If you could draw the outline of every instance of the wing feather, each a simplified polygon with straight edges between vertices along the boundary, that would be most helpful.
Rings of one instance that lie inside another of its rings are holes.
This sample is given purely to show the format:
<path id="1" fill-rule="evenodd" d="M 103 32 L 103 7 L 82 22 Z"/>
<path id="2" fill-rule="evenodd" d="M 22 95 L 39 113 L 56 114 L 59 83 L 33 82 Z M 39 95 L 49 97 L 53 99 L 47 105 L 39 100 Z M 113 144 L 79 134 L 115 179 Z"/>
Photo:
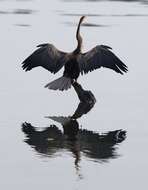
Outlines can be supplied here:
<path id="1" fill-rule="evenodd" d="M 79 64 L 81 74 L 87 74 L 87 73 L 99 68 L 102 67 L 108 68 L 113 70 L 118 73 L 123 74 L 123 73 L 128 71 L 127 67 L 111 50 L 110 52 L 111 47 L 104 45 L 99 45 L 89 51 L 83 54 L 81 54 L 79 55 L 77 60 Z"/>
<path id="2" fill-rule="evenodd" d="M 37 46 L 39 48 L 33 52 L 28 58 L 24 60 L 22 64 L 22 68 L 26 71 L 32 70 L 31 69 L 36 67 L 41 66 L 49 71 L 54 74 L 60 70 L 68 60 L 68 58 L 67 53 L 60 51 L 53 45 L 51 44 L 41 44 Z"/>

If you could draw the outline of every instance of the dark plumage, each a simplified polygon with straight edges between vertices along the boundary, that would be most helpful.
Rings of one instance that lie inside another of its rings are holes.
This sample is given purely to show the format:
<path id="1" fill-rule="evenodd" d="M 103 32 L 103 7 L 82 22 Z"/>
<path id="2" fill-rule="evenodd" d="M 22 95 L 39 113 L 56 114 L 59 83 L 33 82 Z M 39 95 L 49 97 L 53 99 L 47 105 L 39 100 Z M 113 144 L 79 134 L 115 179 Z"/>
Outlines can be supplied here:
<path id="1" fill-rule="evenodd" d="M 53 45 L 51 44 L 45 44 L 37 45 L 38 49 L 31 54 L 27 59 L 23 61 L 22 66 L 22 68 L 26 71 L 28 71 L 35 67 L 41 66 L 46 69 L 52 73 L 57 73 L 64 65 L 64 71 L 63 76 L 56 80 L 47 84 L 45 87 L 55 90 L 66 90 L 70 88 L 72 83 L 78 78 L 80 73 L 82 74 L 82 75 L 92 71 L 101 67 L 105 67 L 113 70 L 118 73 L 123 74 L 123 73 L 128 71 L 127 67 L 111 50 L 112 48 L 108 46 L 104 45 L 98 45 L 89 51 L 85 53 L 81 53 L 82 45 L 82 38 L 80 35 L 80 26 L 85 17 L 83 15 L 80 19 L 77 30 L 76 34 L 76 38 L 78 42 L 77 48 L 71 53 L 66 53 L 59 50 Z"/>

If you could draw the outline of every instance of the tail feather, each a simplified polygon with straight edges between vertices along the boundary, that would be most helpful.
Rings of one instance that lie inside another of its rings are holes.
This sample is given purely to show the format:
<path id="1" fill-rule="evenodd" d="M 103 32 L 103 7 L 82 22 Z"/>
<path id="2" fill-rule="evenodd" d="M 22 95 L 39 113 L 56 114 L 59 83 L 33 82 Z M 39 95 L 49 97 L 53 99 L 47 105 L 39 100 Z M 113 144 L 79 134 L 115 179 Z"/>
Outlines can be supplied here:
<path id="1" fill-rule="evenodd" d="M 45 84 L 45 88 L 51 89 L 54 90 L 61 90 L 59 91 L 68 90 L 70 87 L 71 89 L 71 79 L 67 77 L 63 77 L 65 76 L 61 77 L 51 82 L 46 85 Z"/>

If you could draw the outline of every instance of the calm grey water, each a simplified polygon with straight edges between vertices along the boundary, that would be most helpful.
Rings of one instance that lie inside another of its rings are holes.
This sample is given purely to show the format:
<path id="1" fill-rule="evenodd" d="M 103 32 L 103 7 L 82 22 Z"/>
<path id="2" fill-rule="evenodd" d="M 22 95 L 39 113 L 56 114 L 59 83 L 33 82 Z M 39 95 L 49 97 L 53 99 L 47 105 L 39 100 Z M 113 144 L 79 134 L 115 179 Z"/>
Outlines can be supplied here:
<path id="1" fill-rule="evenodd" d="M 148 13 L 148 8 L 147 1 L 54 1 L 44 0 L 24 1 L 0 1 L 0 58 L 1 62 L 0 77 L 0 84 L 1 88 L 0 93 L 0 131 L 0 189 L 6 190 L 13 189 L 18 190 L 23 189 L 50 189 L 79 190 L 100 189 L 104 190 L 109 189 L 133 189 L 137 190 L 142 189 L 147 189 L 148 151 L 147 152 L 148 140 L 148 122 L 147 118 L 148 106 L 148 89 L 147 85 L 148 77 L 147 73 Z M 123 76 L 118 75 L 112 71 L 105 69 L 100 69 L 80 78 L 79 81 L 85 89 L 91 90 L 95 95 L 97 102 L 92 110 L 76 121 L 76 125 L 79 125 L 79 135 L 77 139 L 68 139 L 63 133 L 63 128 L 61 124 L 45 116 L 61 116 L 65 117 L 73 114 L 77 107 L 79 102 L 73 88 L 65 93 L 50 91 L 44 88 L 44 85 L 50 81 L 60 76 L 62 72 L 54 76 L 45 70 L 38 68 L 26 73 L 21 68 L 21 63 L 31 52 L 35 50 L 35 46 L 41 43 L 48 42 L 52 43 L 58 48 L 65 51 L 72 51 L 76 45 L 75 35 L 76 25 L 79 19 L 80 15 L 88 15 L 86 22 L 86 26 L 81 29 L 84 40 L 84 51 L 89 50 L 97 44 L 105 44 L 111 46 L 113 50 L 129 67 L 129 72 Z"/>

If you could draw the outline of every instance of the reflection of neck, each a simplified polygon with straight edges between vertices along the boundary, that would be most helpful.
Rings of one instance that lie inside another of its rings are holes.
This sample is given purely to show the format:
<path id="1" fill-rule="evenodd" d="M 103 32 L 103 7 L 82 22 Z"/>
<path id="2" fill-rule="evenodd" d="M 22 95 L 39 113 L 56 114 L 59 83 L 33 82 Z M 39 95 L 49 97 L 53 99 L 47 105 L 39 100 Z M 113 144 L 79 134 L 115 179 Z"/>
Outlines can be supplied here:
<path id="1" fill-rule="evenodd" d="M 76 34 L 76 38 L 78 42 L 77 49 L 76 47 L 76 52 L 79 52 L 77 53 L 81 52 L 82 44 L 82 38 L 80 34 L 80 26 L 82 22 L 82 19 L 80 19 L 77 30 Z"/>

